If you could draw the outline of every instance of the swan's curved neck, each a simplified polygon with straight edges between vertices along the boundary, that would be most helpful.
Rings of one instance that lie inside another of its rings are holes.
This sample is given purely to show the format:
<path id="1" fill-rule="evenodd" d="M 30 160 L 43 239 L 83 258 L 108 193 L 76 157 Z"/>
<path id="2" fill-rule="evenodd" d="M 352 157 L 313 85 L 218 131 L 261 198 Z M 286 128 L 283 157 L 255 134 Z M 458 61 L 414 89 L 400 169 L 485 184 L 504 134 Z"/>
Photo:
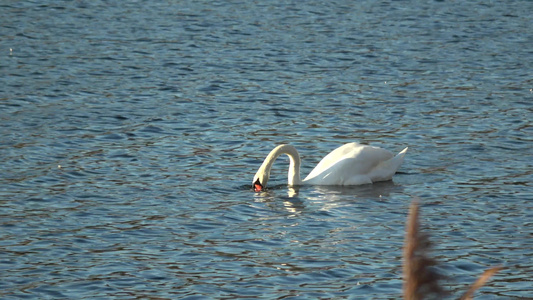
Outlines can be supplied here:
<path id="1" fill-rule="evenodd" d="M 290 159 L 290 163 L 288 173 L 288 185 L 292 186 L 297 185 L 301 185 L 300 168 L 301 162 L 299 154 L 297 150 L 291 145 L 280 145 L 275 148 L 270 152 L 261 166 L 259 171 L 265 172 L 267 177 L 269 177 L 272 166 L 274 162 L 280 155 L 284 154 L 288 155 Z"/>

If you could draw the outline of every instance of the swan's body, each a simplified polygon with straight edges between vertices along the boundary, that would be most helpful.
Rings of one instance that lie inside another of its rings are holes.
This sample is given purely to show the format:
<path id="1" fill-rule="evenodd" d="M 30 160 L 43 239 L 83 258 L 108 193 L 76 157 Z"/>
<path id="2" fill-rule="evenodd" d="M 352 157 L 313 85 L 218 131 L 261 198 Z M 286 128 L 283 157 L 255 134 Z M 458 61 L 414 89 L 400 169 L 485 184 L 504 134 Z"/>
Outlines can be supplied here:
<path id="1" fill-rule="evenodd" d="M 379 181 L 386 181 L 391 179 L 402 163 L 406 152 L 408 148 L 406 148 L 395 156 L 389 151 L 381 148 L 355 143 L 348 143 L 334 150 L 322 159 L 318 164 L 303 181 L 300 177 L 300 170 L 301 160 L 298 152 L 292 145 L 280 145 L 273 149 L 268 155 L 254 177 L 253 182 L 253 187 L 256 192 L 260 191 L 266 186 L 269 179 L 271 169 L 274 162 L 280 155 L 285 154 L 289 156 L 290 160 L 290 164 L 288 174 L 288 186 L 309 185 L 355 185 L 368 184 Z"/>

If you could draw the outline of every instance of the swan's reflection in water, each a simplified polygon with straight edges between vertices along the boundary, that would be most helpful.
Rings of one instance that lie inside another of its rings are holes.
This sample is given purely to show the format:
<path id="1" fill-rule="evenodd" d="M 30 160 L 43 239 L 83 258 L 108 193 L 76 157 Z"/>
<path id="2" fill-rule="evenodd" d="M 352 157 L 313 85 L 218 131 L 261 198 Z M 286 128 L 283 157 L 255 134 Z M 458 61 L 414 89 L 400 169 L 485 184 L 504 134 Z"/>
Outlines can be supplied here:
<path id="1" fill-rule="evenodd" d="M 293 198 L 298 196 L 299 188 L 300 187 L 288 187 L 288 189 L 287 194 L 289 198 Z"/>
<path id="2" fill-rule="evenodd" d="M 255 201 L 262 202 L 268 202 L 270 207 L 280 209 L 280 200 L 282 200 L 283 209 L 294 215 L 304 213 L 312 205 L 312 211 L 320 210 L 325 211 L 329 211 L 335 208 L 349 204 L 351 202 L 359 202 L 364 199 L 378 201 L 384 201 L 389 198 L 392 193 L 402 193 L 403 187 L 394 183 L 393 181 L 385 181 L 372 184 L 353 186 L 304 186 L 288 187 L 285 185 L 272 186 L 269 190 L 256 194 Z M 279 195 L 286 189 L 286 195 Z"/>

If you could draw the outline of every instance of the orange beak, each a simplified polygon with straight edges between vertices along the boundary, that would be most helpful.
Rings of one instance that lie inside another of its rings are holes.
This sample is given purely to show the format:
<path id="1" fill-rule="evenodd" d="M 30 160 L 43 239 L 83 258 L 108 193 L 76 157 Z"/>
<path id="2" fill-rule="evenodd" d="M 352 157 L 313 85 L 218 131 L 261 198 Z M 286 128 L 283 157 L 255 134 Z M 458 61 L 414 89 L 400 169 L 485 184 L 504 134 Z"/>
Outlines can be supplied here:
<path id="1" fill-rule="evenodd" d="M 257 192 L 261 192 L 263 188 L 263 187 L 259 181 L 259 178 L 254 184 L 254 191 Z"/>

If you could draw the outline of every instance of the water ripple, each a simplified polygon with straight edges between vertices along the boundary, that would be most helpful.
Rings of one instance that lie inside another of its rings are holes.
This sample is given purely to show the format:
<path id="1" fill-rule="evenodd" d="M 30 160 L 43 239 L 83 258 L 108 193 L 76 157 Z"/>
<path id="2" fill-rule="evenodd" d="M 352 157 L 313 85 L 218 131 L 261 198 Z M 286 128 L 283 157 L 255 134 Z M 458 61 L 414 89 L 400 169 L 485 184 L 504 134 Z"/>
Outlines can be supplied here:
<path id="1" fill-rule="evenodd" d="M 455 295 L 464 290 L 485 267 L 501 264 L 507 267 L 478 292 L 479 298 L 524 298 L 532 294 L 531 236 L 532 129 L 531 56 L 530 1 L 498 3 L 451 3 L 439 1 L 409 4 L 383 1 L 362 1 L 355 6 L 344 1 L 296 3 L 156 2 L 141 7 L 135 2 L 103 1 L 44 4 L 24 1 L 3 4 L 0 91 L 0 166 L 0 297 L 5 298 L 128 298 L 197 299 L 226 298 L 398 298 L 401 294 L 401 256 L 406 209 L 413 196 L 421 197 L 423 222 L 431 235 L 440 270 L 450 278 L 446 285 Z M 282 156 L 272 170 L 271 187 L 262 194 L 252 193 L 249 181 L 267 153 L 280 142 L 296 145 L 303 159 L 302 173 L 307 173 L 329 150 L 352 140 L 377 145 L 395 152 L 410 146 L 405 163 L 393 181 L 368 186 L 287 188 L 286 183 L 287 159 Z"/>

